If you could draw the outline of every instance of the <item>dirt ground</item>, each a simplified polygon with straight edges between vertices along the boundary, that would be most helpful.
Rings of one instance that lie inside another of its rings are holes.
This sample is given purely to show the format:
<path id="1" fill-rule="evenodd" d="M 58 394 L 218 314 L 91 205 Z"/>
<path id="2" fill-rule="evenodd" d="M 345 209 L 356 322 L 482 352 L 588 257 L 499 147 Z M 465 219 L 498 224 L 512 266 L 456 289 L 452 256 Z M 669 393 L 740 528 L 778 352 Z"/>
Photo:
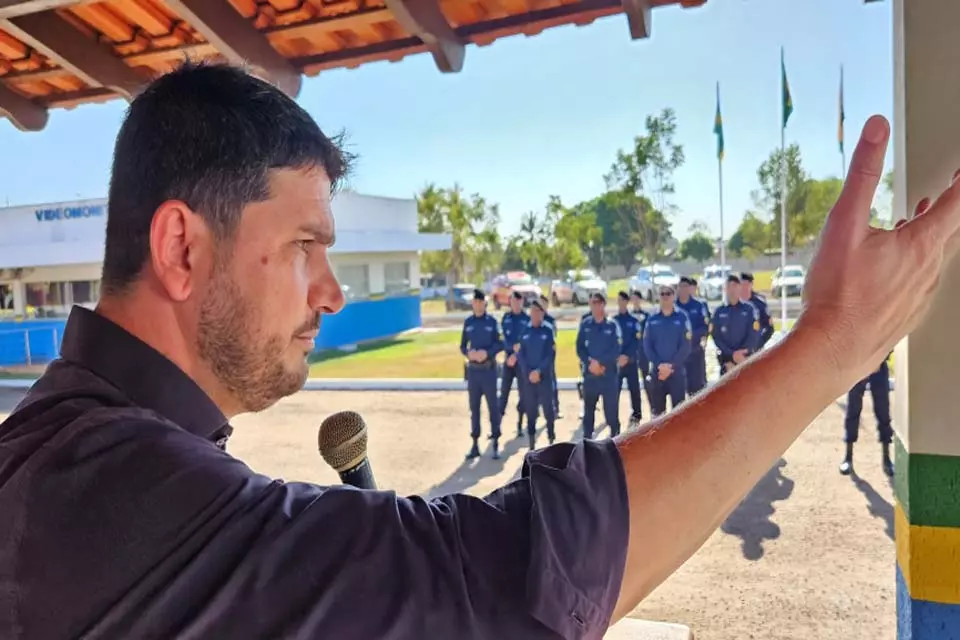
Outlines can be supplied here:
<path id="1" fill-rule="evenodd" d="M 893 489 L 880 468 L 871 407 L 866 399 L 857 468 L 860 476 L 846 479 L 835 471 L 842 454 L 842 403 L 829 407 L 770 471 L 698 553 L 632 613 L 637 617 L 688 624 L 700 640 L 801 640 L 844 637 L 849 640 L 892 640 L 895 636 Z M 519 470 L 526 447 L 508 437 L 500 462 L 484 457 L 472 463 L 463 462 L 469 425 L 465 393 L 426 393 L 301 392 L 264 413 L 234 420 L 236 431 L 227 449 L 258 471 L 282 479 L 334 483 L 339 481 L 316 452 L 316 430 L 325 415 L 348 408 L 363 413 L 370 429 L 370 456 L 379 486 L 407 494 L 437 495 L 454 491 L 482 495 L 510 480 Z M 557 423 L 560 438 L 574 437 L 578 421 L 575 392 L 560 394 L 565 417 Z M 12 406 L 12 394 L 0 390 L 0 419 Z M 503 433 L 513 435 L 515 414 L 509 410 Z M 624 393 L 621 415 L 626 414 L 627 401 Z"/>

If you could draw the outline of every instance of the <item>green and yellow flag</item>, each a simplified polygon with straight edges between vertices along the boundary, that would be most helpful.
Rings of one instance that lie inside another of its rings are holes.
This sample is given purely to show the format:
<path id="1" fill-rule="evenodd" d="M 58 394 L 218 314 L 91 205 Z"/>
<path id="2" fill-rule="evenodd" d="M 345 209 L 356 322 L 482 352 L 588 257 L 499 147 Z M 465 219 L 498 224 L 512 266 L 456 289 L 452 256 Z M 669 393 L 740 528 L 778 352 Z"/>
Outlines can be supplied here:
<path id="1" fill-rule="evenodd" d="M 844 91 L 843 68 L 841 65 L 840 74 L 839 103 L 838 130 L 838 140 L 839 148 L 841 155 L 844 151 L 844 123 L 845 119 L 844 98 Z"/>
<path id="2" fill-rule="evenodd" d="M 782 127 L 786 128 L 789 118 L 793 111 L 793 104 L 786 73 L 784 55 L 784 51 L 782 47 L 781 50 L 782 89 Z"/>
<path id="3" fill-rule="evenodd" d="M 717 95 L 716 110 L 714 128 L 714 132 L 717 137 L 717 154 L 718 160 L 722 161 L 724 157 L 724 141 L 723 124 L 720 103 L 720 92 L 719 81 L 717 84 Z"/>

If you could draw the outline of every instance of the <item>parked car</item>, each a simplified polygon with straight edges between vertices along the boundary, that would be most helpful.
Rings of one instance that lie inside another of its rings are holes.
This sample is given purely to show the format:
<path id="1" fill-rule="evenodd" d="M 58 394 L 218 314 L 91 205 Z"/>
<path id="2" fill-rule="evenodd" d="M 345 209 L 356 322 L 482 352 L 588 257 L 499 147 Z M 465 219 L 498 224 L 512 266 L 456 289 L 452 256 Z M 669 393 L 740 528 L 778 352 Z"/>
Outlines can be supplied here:
<path id="1" fill-rule="evenodd" d="M 550 296 L 551 302 L 555 307 L 563 304 L 571 304 L 573 301 L 573 283 L 568 280 L 559 280 L 553 280 L 550 284 Z"/>
<path id="2" fill-rule="evenodd" d="M 661 286 L 667 286 L 676 287 L 679 283 L 679 277 L 669 266 L 656 264 L 650 266 L 642 267 L 636 273 L 629 281 L 630 290 L 638 292 L 646 299 L 650 302 L 654 302 L 654 289 Z"/>
<path id="3" fill-rule="evenodd" d="M 558 305 L 568 303 L 576 305 L 582 305 L 588 303 L 590 296 L 594 293 L 602 293 L 606 295 L 608 284 L 589 269 L 569 270 L 565 280 L 554 280 L 551 284 L 551 299 L 553 304 Z"/>
<path id="4" fill-rule="evenodd" d="M 781 290 L 785 290 L 787 296 L 801 296 L 805 280 L 805 269 L 799 265 L 786 265 L 783 270 L 783 274 L 779 268 L 775 271 L 772 281 L 771 293 L 773 297 L 781 297 Z"/>
<path id="5" fill-rule="evenodd" d="M 723 294 L 727 278 L 731 272 L 731 267 L 728 265 L 711 265 L 706 267 L 702 276 L 698 282 L 698 295 L 707 300 L 719 300 L 723 298 Z"/>
<path id="6" fill-rule="evenodd" d="M 513 292 L 517 290 L 523 297 L 525 307 L 533 300 L 538 299 L 542 292 L 541 288 L 536 284 L 528 273 L 521 271 L 516 271 L 495 277 L 492 282 L 492 296 L 496 310 L 509 305 L 509 299 Z"/>
<path id="7" fill-rule="evenodd" d="M 468 283 L 460 283 L 453 286 L 453 305 L 455 310 L 472 310 L 472 305 L 474 293 L 476 286 Z"/>

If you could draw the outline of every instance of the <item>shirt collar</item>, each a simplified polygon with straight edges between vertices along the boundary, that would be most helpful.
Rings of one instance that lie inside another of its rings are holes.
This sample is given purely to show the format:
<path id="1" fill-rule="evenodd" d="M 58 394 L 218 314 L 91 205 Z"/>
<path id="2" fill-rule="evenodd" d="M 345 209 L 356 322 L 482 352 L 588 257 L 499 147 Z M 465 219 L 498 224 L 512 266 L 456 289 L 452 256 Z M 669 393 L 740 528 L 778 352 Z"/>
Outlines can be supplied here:
<path id="1" fill-rule="evenodd" d="M 116 324 L 97 313 L 82 307 L 73 307 L 65 327 L 61 348 L 62 359 L 85 368 L 107 381 L 126 395 L 136 405 L 151 410 L 197 436 L 214 441 L 222 448 L 232 431 L 225 416 L 204 391 L 175 364 L 160 353 Z"/>

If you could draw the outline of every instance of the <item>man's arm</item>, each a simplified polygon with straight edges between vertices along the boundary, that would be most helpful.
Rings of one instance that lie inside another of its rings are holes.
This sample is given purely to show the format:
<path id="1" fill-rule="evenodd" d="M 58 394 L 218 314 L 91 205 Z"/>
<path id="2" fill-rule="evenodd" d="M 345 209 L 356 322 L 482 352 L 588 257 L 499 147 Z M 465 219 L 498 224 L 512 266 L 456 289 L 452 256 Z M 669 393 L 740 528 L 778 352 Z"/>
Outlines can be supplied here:
<path id="1" fill-rule="evenodd" d="M 597 361 L 603 366 L 608 369 L 615 369 L 617 365 L 617 360 L 622 351 L 622 334 L 618 323 L 611 320 L 614 330 L 614 338 L 600 354 L 598 354 Z"/>
<path id="2" fill-rule="evenodd" d="M 691 352 L 691 341 L 692 331 L 689 320 L 687 320 L 683 330 L 680 335 L 674 353 L 674 355 L 670 362 L 674 369 L 677 370 L 684 365 Z"/>
<path id="3" fill-rule="evenodd" d="M 494 320 L 493 325 L 493 330 L 495 334 L 495 339 L 488 352 L 488 356 L 492 361 L 498 354 L 504 350 L 504 343 L 497 323 Z"/>
<path id="4" fill-rule="evenodd" d="M 465 321 L 461 332 L 460 349 L 461 353 L 466 357 L 468 352 L 468 342 L 467 321 Z"/>
<path id="5" fill-rule="evenodd" d="M 760 316 L 756 306 L 750 303 L 745 303 L 752 312 L 752 317 L 750 326 L 747 335 L 746 345 L 744 345 L 750 355 L 757 352 L 760 344 L 761 335 Z"/>
<path id="6" fill-rule="evenodd" d="M 581 322 L 578 331 L 576 342 L 576 351 L 579 361 L 585 365 L 588 361 L 588 354 L 586 344 L 586 335 L 583 322 Z"/>
<path id="7" fill-rule="evenodd" d="M 652 369 L 656 369 L 659 365 L 661 361 L 658 356 L 656 349 L 656 345 L 651 332 L 648 319 L 648 323 L 643 332 L 643 352 Z"/>

